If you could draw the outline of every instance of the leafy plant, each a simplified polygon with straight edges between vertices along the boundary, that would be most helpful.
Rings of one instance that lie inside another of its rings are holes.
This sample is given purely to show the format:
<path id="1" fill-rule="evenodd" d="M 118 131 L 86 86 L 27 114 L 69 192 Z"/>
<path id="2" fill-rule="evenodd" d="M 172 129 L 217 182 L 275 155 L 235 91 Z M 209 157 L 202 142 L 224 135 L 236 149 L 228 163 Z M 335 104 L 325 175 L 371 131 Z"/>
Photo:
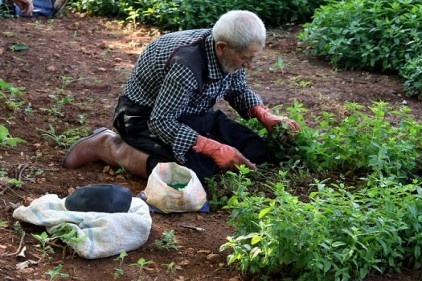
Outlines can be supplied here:
<path id="1" fill-rule="evenodd" d="M 83 136 L 85 136 L 88 134 L 89 128 L 75 129 L 69 129 L 65 131 L 61 134 L 57 133 L 55 128 L 50 124 L 48 124 L 50 130 L 46 130 L 38 129 L 42 134 L 42 135 L 51 139 L 55 142 L 58 146 L 66 148 L 70 147 L 72 144 Z"/>
<path id="2" fill-rule="evenodd" d="M 149 261 L 143 258 L 139 258 L 136 263 L 129 264 L 131 265 L 129 266 L 134 266 L 138 267 L 139 273 L 142 276 L 144 272 L 144 269 L 150 265 L 154 263 L 151 261 Z M 142 280 L 141 276 L 138 280 Z"/>
<path id="3" fill-rule="evenodd" d="M 49 280 L 51 281 L 63 278 L 68 278 L 70 277 L 69 274 L 61 272 L 62 268 L 62 266 L 63 265 L 59 264 L 51 270 L 45 273 L 45 274 L 50 276 L 50 278 Z"/>
<path id="4" fill-rule="evenodd" d="M 153 245 L 158 249 L 163 250 L 163 249 L 167 250 L 171 250 L 172 249 L 177 250 L 179 246 L 177 241 L 175 238 L 174 230 L 168 230 L 163 232 L 160 238 L 155 240 Z"/>
<path id="5" fill-rule="evenodd" d="M 418 218 L 418 210 L 422 205 L 422 189 L 420 183 L 416 181 L 411 184 L 405 185 L 390 181 L 378 186 L 353 192 L 353 187 L 347 187 L 343 184 L 334 184 L 330 187 L 317 182 L 318 191 L 310 194 L 308 202 L 302 202 L 298 198 L 285 191 L 286 182 L 273 183 L 272 189 L 275 195 L 270 198 L 255 196 L 247 192 L 244 187 L 239 186 L 239 190 L 229 201 L 227 208 L 232 210 L 230 222 L 237 228 L 236 233 L 221 247 L 221 251 L 230 250 L 227 262 L 238 265 L 241 270 L 268 276 L 283 272 L 283 276 L 301 280 L 364 280 L 373 269 L 381 273 L 389 269 L 398 270 L 404 261 L 410 261 L 417 267 L 421 267 L 421 250 L 422 243 L 419 239 L 422 223 Z"/>
<path id="6" fill-rule="evenodd" d="M 284 58 L 278 57 L 276 61 L 269 69 L 271 72 L 283 71 L 286 67 L 286 64 L 284 60 L 282 59 Z"/>
<path id="7" fill-rule="evenodd" d="M 49 243 L 53 240 L 56 239 L 51 237 L 45 231 L 39 234 L 31 234 L 33 238 L 34 238 L 40 243 L 36 245 L 36 246 L 41 253 L 43 258 L 47 257 L 48 256 L 53 253 L 54 253 L 54 250 Z"/>
<path id="8" fill-rule="evenodd" d="M 421 2 L 417 0 L 398 1 L 382 0 L 354 0 L 350 1 L 328 1 L 328 4 L 320 7 L 316 10 L 312 22 L 305 24 L 305 29 L 298 37 L 306 46 L 311 54 L 327 58 L 335 65 L 349 69 L 364 69 L 399 72 L 406 65 L 405 69 L 401 71 L 405 79 L 408 95 L 420 94 L 421 87 L 417 64 L 418 59 L 408 62 L 410 59 L 419 57 L 422 50 L 422 15 Z M 414 73 L 415 81 L 409 79 Z"/>
<path id="9" fill-rule="evenodd" d="M 40 108 L 41 111 L 45 111 L 52 115 L 57 116 L 63 116 L 63 113 L 61 112 L 62 108 L 65 104 L 69 104 L 69 103 L 73 102 L 74 98 L 71 96 L 66 96 L 62 98 L 58 98 L 56 95 L 51 94 L 49 97 L 51 99 L 55 102 L 54 106 L 50 108 Z"/>
<path id="10" fill-rule="evenodd" d="M 4 228 L 8 226 L 8 222 L 4 220 L 0 219 L 0 228 Z"/>
<path id="11" fill-rule="evenodd" d="M 297 148 L 291 151 L 289 163 L 294 166 L 301 162 L 304 167 L 317 172 L 326 170 L 345 175 L 353 175 L 370 179 L 389 177 L 389 178 L 406 179 L 413 176 L 417 169 L 422 145 L 419 137 L 422 132 L 422 125 L 416 121 L 411 113 L 410 108 L 403 106 L 397 110 L 393 110 L 386 102 L 374 102 L 373 106 L 369 107 L 371 114 L 366 113 L 363 107 L 354 103 L 346 103 L 347 114 L 341 119 L 329 112 L 322 112 L 321 116 L 317 117 L 318 123 L 314 128 L 310 128 L 303 124 L 301 131 L 295 140 Z M 289 108 L 293 116 L 298 116 L 294 108 Z"/>
<path id="12" fill-rule="evenodd" d="M 415 96 L 422 100 L 422 56 L 418 56 L 408 60 L 400 70 L 400 74 L 404 81 L 404 86 L 406 93 L 406 95 L 411 96 Z"/>
<path id="13" fill-rule="evenodd" d="M 7 182 L 9 185 L 20 188 L 21 187 L 22 187 L 24 183 L 20 180 L 12 178 L 13 179 L 9 179 Z"/>
<path id="14" fill-rule="evenodd" d="M 153 25 L 165 30 L 173 30 L 211 27 L 220 16 L 227 11 L 236 9 L 245 10 L 249 10 L 258 14 L 268 26 L 278 26 L 298 21 L 302 22 L 309 19 L 312 15 L 315 8 L 325 1 L 321 0 L 299 0 L 295 1 L 277 0 L 268 0 L 257 3 L 244 0 L 228 1 L 219 0 L 215 1 L 191 0 L 167 0 L 163 1 L 155 0 L 143 0 L 135 1 L 129 0 L 114 2 L 109 0 L 105 1 L 99 1 L 78 0 L 75 5 L 78 10 L 87 11 L 96 15 L 117 16 L 123 18 L 132 23 L 141 22 Z"/>
<path id="15" fill-rule="evenodd" d="M 18 51 L 23 51 L 29 49 L 28 45 L 27 45 L 23 43 L 17 43 L 12 45 L 8 48 L 11 50 L 15 52 Z"/>
<path id="16" fill-rule="evenodd" d="M 72 225 L 68 223 L 63 222 L 51 229 L 52 235 L 52 239 L 56 239 L 58 238 L 68 245 L 71 244 L 76 244 L 85 241 L 87 238 L 87 236 L 79 236 L 77 230 L 79 228 L 73 227 L 72 226 Z"/>
<path id="17" fill-rule="evenodd" d="M 18 110 L 21 106 L 25 104 L 25 102 L 19 100 L 22 96 L 25 89 L 24 87 L 16 87 L 0 78 L 0 100 L 4 100 L 5 104 L 7 107 L 7 109 L 14 111 Z"/>
<path id="18" fill-rule="evenodd" d="M 175 274 L 178 269 L 181 269 L 181 267 L 176 264 L 176 263 L 172 261 L 173 262 L 168 263 L 170 264 L 165 264 L 166 267 L 168 272 L 171 274 Z"/>
<path id="19" fill-rule="evenodd" d="M 7 128 L 3 125 L 0 125 L 0 146 L 11 146 L 15 147 L 17 144 L 21 143 L 26 142 L 26 141 L 20 138 L 15 137 L 11 137 L 9 132 Z"/>
<path id="20" fill-rule="evenodd" d="M 119 261 L 119 265 L 116 269 L 115 267 L 114 276 L 113 275 L 115 281 L 117 279 L 124 275 L 124 270 L 123 266 L 125 258 L 126 256 L 127 258 L 127 253 L 124 251 L 122 251 L 117 258 L 114 259 L 115 261 Z"/>

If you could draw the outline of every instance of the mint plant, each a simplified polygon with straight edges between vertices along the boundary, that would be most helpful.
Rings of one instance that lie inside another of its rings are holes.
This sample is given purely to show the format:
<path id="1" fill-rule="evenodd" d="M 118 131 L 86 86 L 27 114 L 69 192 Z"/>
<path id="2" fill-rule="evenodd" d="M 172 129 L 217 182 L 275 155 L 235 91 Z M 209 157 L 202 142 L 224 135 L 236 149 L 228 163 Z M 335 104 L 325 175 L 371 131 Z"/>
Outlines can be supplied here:
<path id="1" fill-rule="evenodd" d="M 326 5 L 322 6 L 317 9 L 311 22 L 304 25 L 305 29 L 298 37 L 307 46 L 307 50 L 312 54 L 329 59 L 334 65 L 348 69 L 367 69 L 379 71 L 392 71 L 404 75 L 408 95 L 420 95 L 421 88 L 418 65 L 416 61 L 408 62 L 411 58 L 418 58 L 422 50 L 421 32 L 422 28 L 422 12 L 419 1 L 362 0 L 354 0 L 350 1 L 328 1 Z M 411 77 L 416 78 L 415 80 L 409 79 Z"/>
<path id="2" fill-rule="evenodd" d="M 317 183 L 318 191 L 311 193 L 308 202 L 303 202 L 286 191 L 286 182 L 280 182 L 273 185 L 274 195 L 270 198 L 249 194 L 244 191 L 236 193 L 227 206 L 232 212 L 230 222 L 236 226 L 237 232 L 222 245 L 221 250 L 230 250 L 228 262 L 236 265 L 243 271 L 269 276 L 283 272 L 284 276 L 301 280 L 364 280 L 372 270 L 382 273 L 388 270 L 399 270 L 405 260 L 420 268 L 422 262 L 420 232 L 422 225 L 416 210 L 422 208 L 422 193 L 421 182 L 416 181 L 411 184 L 403 185 L 396 182 L 389 182 L 383 187 L 377 186 L 352 192 L 353 188 L 340 183 L 327 186 L 322 183 Z"/>

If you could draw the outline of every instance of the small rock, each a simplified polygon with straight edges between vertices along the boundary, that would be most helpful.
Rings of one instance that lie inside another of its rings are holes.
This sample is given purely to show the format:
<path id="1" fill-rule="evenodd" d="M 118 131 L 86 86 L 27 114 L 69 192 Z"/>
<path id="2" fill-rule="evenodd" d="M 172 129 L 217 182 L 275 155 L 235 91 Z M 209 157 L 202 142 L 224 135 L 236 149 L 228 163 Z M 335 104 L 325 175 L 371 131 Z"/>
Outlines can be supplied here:
<path id="1" fill-rule="evenodd" d="M 69 195 L 73 193 L 75 190 L 75 188 L 71 187 L 69 188 L 68 189 L 68 193 Z"/>
<path id="2" fill-rule="evenodd" d="M 46 70 L 47 68 L 47 71 L 51 72 L 55 72 L 57 70 L 55 66 L 47 66 Z"/>
<path id="3" fill-rule="evenodd" d="M 26 197 L 25 198 L 24 204 L 26 205 L 30 205 L 34 200 L 32 197 L 28 196 Z"/>
<path id="4" fill-rule="evenodd" d="M 4 245 L 0 245 L 0 257 L 2 255 L 6 252 L 7 248 L 8 247 Z"/>
<path id="5" fill-rule="evenodd" d="M 221 257 L 219 256 L 221 255 L 212 253 L 208 255 L 207 255 L 206 259 L 211 262 L 215 262 Z"/>

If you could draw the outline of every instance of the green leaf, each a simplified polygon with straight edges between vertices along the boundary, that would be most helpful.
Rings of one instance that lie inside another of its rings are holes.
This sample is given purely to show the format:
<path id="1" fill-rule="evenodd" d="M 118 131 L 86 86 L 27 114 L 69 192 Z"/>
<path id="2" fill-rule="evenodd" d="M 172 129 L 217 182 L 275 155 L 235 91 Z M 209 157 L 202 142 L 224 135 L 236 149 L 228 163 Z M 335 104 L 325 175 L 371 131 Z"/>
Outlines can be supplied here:
<path id="1" fill-rule="evenodd" d="M 261 241 L 262 237 L 261 239 L 261 236 L 255 236 L 253 237 L 252 237 L 251 241 L 251 245 L 254 245 Z"/>
<path id="2" fill-rule="evenodd" d="M 29 48 L 26 44 L 20 43 L 16 43 L 18 44 L 11 45 L 9 48 L 13 51 L 21 51 L 29 49 Z"/>
<path id="3" fill-rule="evenodd" d="M 266 214 L 270 212 L 272 208 L 270 207 L 269 207 L 262 209 L 259 213 L 258 218 L 260 219 L 266 215 Z"/>

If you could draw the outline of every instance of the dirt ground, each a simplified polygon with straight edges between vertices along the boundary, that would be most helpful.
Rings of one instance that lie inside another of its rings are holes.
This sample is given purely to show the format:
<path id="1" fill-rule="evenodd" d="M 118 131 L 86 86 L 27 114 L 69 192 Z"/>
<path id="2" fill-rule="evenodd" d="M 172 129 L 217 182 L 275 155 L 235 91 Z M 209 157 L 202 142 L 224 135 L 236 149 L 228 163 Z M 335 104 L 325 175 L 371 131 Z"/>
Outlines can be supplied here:
<path id="1" fill-rule="evenodd" d="M 22 99 L 26 102 L 20 110 L 15 111 L 4 103 L 0 104 L 0 124 L 6 125 L 12 136 L 22 138 L 28 141 L 15 147 L 0 147 L 0 168 L 7 171 L 9 177 L 21 176 L 24 186 L 10 188 L 0 181 L 0 219 L 8 224 L 0 229 L 0 280 L 50 280 L 46 273 L 61 263 L 61 272 L 69 274 L 71 280 L 112 280 L 120 261 L 115 260 L 116 256 L 95 260 L 86 260 L 65 254 L 56 246 L 54 254 L 42 260 L 36 248 L 37 241 L 29 234 L 45 231 L 43 227 L 22 223 L 26 235 L 23 242 L 26 247 L 25 257 L 18 257 L 12 254 L 19 249 L 21 236 L 13 230 L 14 220 L 11 215 L 17 204 L 26 204 L 46 193 L 53 193 L 65 198 L 73 188 L 95 183 L 114 183 L 130 188 L 135 195 L 145 187 L 146 181 L 131 175 L 118 175 L 106 171 L 103 163 L 94 163 L 75 170 L 67 170 L 60 166 L 66 150 L 42 133 L 53 126 L 58 134 L 68 129 L 85 127 L 91 130 L 103 126 L 111 128 L 111 119 L 118 96 L 122 93 L 124 84 L 142 48 L 153 38 L 159 35 L 159 31 L 148 28 L 125 28 L 113 21 L 77 15 L 68 15 L 60 19 L 24 18 L 16 20 L 0 19 L 0 77 L 15 86 L 26 87 Z M 282 104 L 284 109 L 296 100 L 313 112 L 340 110 L 344 102 L 352 101 L 367 105 L 376 100 L 388 101 L 394 106 L 405 104 L 412 108 L 416 117 L 422 121 L 422 102 L 404 97 L 400 79 L 393 75 L 355 71 L 336 70 L 324 62 L 306 57 L 300 50 L 295 36 L 301 27 L 295 26 L 285 29 L 270 30 L 266 48 L 249 75 L 250 83 L 269 107 Z M 147 243 L 137 250 L 128 253 L 123 265 L 124 273 L 118 280 L 259 280 L 259 277 L 246 276 L 226 265 L 227 252 L 219 252 L 219 247 L 234 230 L 228 223 L 229 212 L 213 209 L 210 213 L 196 213 L 165 215 L 152 214 L 152 229 Z M 152 244 L 166 230 L 174 230 L 179 246 L 178 250 L 158 250 Z M 401 280 L 411 281 L 422 280 L 422 272 L 403 269 L 403 273 L 369 277 L 371 281 Z M 141 273 L 131 265 L 141 258 L 154 262 Z M 37 261 L 27 268 L 15 269 L 18 263 L 27 260 Z M 58 100 L 71 95 L 75 100 L 58 107 Z M 181 223 L 206 228 L 202 232 L 181 227 Z M 28 48 L 20 51 L 11 49 L 18 44 L 25 44 Z M 219 107 L 231 113 L 226 104 L 220 102 Z M 170 271 L 168 264 L 176 264 L 174 272 Z"/>

